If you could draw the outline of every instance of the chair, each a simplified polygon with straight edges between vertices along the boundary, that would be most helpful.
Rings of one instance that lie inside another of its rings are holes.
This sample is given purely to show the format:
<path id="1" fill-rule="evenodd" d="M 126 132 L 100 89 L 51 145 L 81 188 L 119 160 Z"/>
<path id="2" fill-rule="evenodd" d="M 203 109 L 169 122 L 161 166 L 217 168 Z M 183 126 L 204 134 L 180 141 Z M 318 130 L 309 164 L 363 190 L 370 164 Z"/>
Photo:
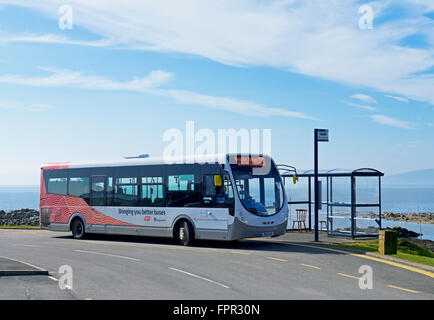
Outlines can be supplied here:
<path id="1" fill-rule="evenodd" d="M 293 231 L 294 229 L 294 225 L 297 223 L 298 226 L 297 229 L 300 233 L 302 230 L 302 223 L 304 226 L 304 228 L 307 232 L 305 221 L 307 213 L 307 210 L 305 209 L 296 209 L 296 220 L 293 220 L 292 229 Z"/>
<path id="2" fill-rule="evenodd" d="M 320 229 L 318 230 L 323 231 L 327 231 L 327 221 L 325 220 L 321 220 L 319 221 L 320 225 Z M 324 230 L 323 226 L 325 223 L 326 228 Z"/>

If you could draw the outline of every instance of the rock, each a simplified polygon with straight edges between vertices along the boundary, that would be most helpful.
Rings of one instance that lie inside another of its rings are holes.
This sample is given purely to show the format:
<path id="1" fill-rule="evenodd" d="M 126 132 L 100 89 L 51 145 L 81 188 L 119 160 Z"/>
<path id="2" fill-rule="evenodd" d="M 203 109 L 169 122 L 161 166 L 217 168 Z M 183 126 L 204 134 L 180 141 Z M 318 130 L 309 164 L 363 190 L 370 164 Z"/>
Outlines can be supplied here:
<path id="1" fill-rule="evenodd" d="M 400 213 L 382 212 L 382 218 L 387 220 L 396 221 L 402 221 L 419 223 L 426 224 L 434 224 L 434 213 L 410 213 L 406 214 Z"/>
<path id="2" fill-rule="evenodd" d="M 397 226 L 392 227 L 394 228 L 384 228 L 388 230 L 393 230 L 397 232 L 398 239 L 399 238 L 414 238 L 419 236 L 421 235 L 408 229 Z"/>
<path id="3" fill-rule="evenodd" d="M 0 225 L 18 225 L 35 226 L 39 226 L 39 211 L 32 209 L 22 209 L 18 210 L 7 212 L 0 210 Z"/>

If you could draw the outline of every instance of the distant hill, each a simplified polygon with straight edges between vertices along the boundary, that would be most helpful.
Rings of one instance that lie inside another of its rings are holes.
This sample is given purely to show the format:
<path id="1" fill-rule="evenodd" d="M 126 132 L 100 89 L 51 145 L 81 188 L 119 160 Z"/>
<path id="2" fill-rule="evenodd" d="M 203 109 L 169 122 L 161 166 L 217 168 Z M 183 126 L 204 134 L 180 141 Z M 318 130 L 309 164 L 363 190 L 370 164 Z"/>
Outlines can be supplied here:
<path id="1" fill-rule="evenodd" d="M 434 168 L 429 169 L 414 171 L 398 174 L 388 176 L 384 176 L 383 181 L 384 184 L 397 184 L 402 185 L 400 184 L 411 185 L 434 185 Z"/>

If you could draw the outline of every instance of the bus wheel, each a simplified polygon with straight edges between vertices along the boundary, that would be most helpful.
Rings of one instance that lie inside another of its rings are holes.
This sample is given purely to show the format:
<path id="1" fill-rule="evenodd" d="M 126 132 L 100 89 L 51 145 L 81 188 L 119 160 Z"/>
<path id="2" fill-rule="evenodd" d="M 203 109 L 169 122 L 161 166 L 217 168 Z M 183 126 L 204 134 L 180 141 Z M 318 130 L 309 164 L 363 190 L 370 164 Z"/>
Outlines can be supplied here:
<path id="1" fill-rule="evenodd" d="M 83 221 L 81 219 L 77 218 L 72 221 L 71 228 L 72 233 L 74 238 L 77 239 L 83 239 L 85 235 L 85 229 Z"/>
<path id="2" fill-rule="evenodd" d="M 176 233 L 177 238 L 181 245 L 188 246 L 192 244 L 194 240 L 194 235 L 193 228 L 189 222 L 184 220 L 180 223 L 179 224 Z"/>

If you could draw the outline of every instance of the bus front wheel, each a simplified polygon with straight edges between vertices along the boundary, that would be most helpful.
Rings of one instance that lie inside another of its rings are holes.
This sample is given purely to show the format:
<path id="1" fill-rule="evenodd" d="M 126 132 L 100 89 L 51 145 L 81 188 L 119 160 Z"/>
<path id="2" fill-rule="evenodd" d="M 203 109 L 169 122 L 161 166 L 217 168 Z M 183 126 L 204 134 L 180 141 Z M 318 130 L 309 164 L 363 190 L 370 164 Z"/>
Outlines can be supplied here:
<path id="1" fill-rule="evenodd" d="M 188 246 L 192 244 L 194 240 L 194 233 L 192 225 L 187 221 L 184 220 L 179 223 L 176 232 L 177 239 L 181 245 Z"/>
<path id="2" fill-rule="evenodd" d="M 85 228 L 84 224 L 82 220 L 78 218 L 77 218 L 73 220 L 71 226 L 71 230 L 74 238 L 77 239 L 83 239 L 85 235 Z"/>

